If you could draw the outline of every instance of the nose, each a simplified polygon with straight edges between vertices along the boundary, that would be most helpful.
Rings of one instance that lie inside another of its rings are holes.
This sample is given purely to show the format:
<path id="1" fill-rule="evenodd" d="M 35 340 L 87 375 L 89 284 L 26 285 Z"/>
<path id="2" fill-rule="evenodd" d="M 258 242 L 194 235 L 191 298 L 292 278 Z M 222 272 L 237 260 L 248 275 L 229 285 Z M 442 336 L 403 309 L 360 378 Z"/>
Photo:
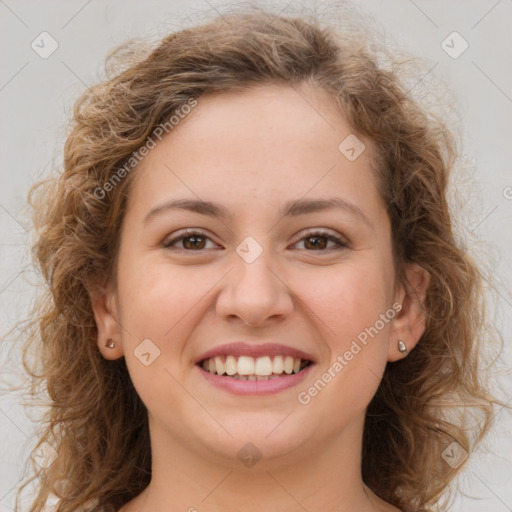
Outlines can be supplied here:
<path id="1" fill-rule="evenodd" d="M 263 327 L 270 323 L 282 321 L 290 315 L 294 308 L 293 298 L 282 274 L 271 268 L 272 262 L 266 255 L 270 251 L 265 251 L 254 261 L 249 263 L 235 254 L 235 268 L 226 277 L 223 288 L 217 298 L 216 309 L 218 315 L 232 321 L 236 319 L 243 321 L 246 325 Z"/>

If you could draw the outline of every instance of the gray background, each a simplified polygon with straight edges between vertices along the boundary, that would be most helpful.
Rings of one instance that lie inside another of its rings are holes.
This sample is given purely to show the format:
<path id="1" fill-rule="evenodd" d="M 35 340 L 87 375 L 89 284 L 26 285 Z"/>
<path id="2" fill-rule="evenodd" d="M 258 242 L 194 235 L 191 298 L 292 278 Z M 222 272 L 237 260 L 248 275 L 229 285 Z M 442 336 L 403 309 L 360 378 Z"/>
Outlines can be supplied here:
<path id="1" fill-rule="evenodd" d="M 26 1 L 0 0 L 0 40 L 2 61 L 0 83 L 1 134 L 0 217 L 0 356 L 2 360 L 1 389 L 21 381 L 19 337 L 16 330 L 5 334 L 26 316 L 38 277 L 29 267 L 30 224 L 26 209 L 26 196 L 29 185 L 51 171 L 53 158 L 58 164 L 73 101 L 82 90 L 100 79 L 105 55 L 114 46 L 132 37 L 157 37 L 237 4 L 207 0 L 195 1 L 105 1 L 96 0 Z M 391 1 L 366 0 L 358 3 L 367 16 L 374 17 L 387 35 L 395 40 L 399 47 L 425 59 L 425 81 L 437 77 L 445 82 L 450 92 L 444 100 L 454 106 L 461 122 L 454 122 L 462 139 L 466 172 L 474 172 L 471 183 L 462 178 L 457 182 L 472 215 L 461 218 L 465 228 L 481 242 L 471 242 L 471 249 L 485 258 L 494 278 L 492 289 L 498 300 L 493 308 L 494 322 L 503 334 L 505 342 L 500 374 L 495 381 L 504 390 L 500 396 L 506 401 L 511 397 L 512 379 L 506 369 L 511 367 L 512 355 L 509 332 L 511 327 L 511 259 L 512 175 L 511 171 L 512 97 L 511 63 L 512 59 L 512 4 L 510 0 L 454 1 L 399 0 Z M 511 412 L 499 408 L 496 425 L 483 449 L 476 452 L 457 482 L 468 497 L 460 496 L 450 511 L 512 512 L 512 463 Z M 2 392 L 0 404 L 0 512 L 12 510 L 15 491 L 34 442 L 34 424 L 28 419 L 33 413 L 23 408 L 19 394 Z M 440 45 L 452 31 L 458 31 L 470 46 L 456 59 L 449 56 Z M 334 9 L 334 2 L 274 2 L 274 11 L 290 15 L 299 4 L 310 10 Z M 30 47 L 43 31 L 50 33 L 60 46 L 45 60 Z M 421 74 L 414 86 L 422 87 Z"/>

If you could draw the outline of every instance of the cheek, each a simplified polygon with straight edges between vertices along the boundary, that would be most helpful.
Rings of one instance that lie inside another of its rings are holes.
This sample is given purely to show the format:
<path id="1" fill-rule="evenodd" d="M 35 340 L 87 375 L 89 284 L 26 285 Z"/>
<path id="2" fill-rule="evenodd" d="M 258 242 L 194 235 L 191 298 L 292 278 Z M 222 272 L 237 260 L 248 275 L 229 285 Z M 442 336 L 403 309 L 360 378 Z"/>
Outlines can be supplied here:
<path id="1" fill-rule="evenodd" d="M 205 275 L 193 267 L 185 268 L 174 268 L 169 265 L 150 264 L 145 266 L 145 271 L 136 271 L 127 276 L 126 285 L 121 293 L 123 297 L 123 315 L 129 331 L 148 337 L 153 336 L 163 344 L 170 336 L 175 337 L 175 331 L 191 322 L 189 318 L 194 316 L 192 311 L 199 306 L 217 280 L 211 271 Z"/>
<path id="2" fill-rule="evenodd" d="M 315 288 L 310 287 L 309 302 L 312 312 L 311 316 L 322 320 L 316 323 L 322 331 L 328 355 L 321 364 L 316 379 L 309 388 L 304 388 L 298 402 L 313 407 L 313 416 L 320 414 L 326 407 L 339 412 L 329 429 L 335 432 L 344 424 L 363 412 L 376 392 L 387 362 L 389 332 L 394 312 L 392 308 L 392 274 L 385 265 L 376 261 L 369 265 L 360 263 L 340 266 L 336 272 L 331 272 L 319 283 L 317 278 Z"/>
<path id="3" fill-rule="evenodd" d="M 187 342 L 199 320 L 197 316 L 204 313 L 202 307 L 206 302 L 206 296 L 218 279 L 212 272 L 202 273 L 193 267 L 183 268 L 174 268 L 170 266 L 153 263 L 134 267 L 125 267 L 124 281 L 120 284 L 122 336 L 125 360 L 133 383 L 139 395 L 150 411 L 157 411 L 162 407 L 161 390 L 165 388 L 165 405 L 171 407 L 182 406 L 182 389 L 177 382 L 181 382 L 190 364 L 190 356 L 187 352 Z M 143 353 L 149 353 L 148 360 L 144 361 Z M 145 340 L 151 340 L 149 346 Z"/>
<path id="4" fill-rule="evenodd" d="M 348 350 L 353 340 L 359 339 L 364 341 L 365 333 L 377 323 L 378 335 L 372 330 L 372 339 L 385 338 L 389 330 L 389 322 L 382 323 L 379 319 L 391 308 L 392 294 L 392 275 L 384 259 L 372 258 L 361 258 L 351 263 L 342 264 L 334 268 L 326 269 L 321 276 L 316 269 L 313 282 L 308 283 L 307 277 L 302 279 L 304 287 L 302 292 L 307 299 L 307 303 L 316 317 L 322 321 L 332 359 Z M 373 350 L 365 350 L 368 354 Z"/>

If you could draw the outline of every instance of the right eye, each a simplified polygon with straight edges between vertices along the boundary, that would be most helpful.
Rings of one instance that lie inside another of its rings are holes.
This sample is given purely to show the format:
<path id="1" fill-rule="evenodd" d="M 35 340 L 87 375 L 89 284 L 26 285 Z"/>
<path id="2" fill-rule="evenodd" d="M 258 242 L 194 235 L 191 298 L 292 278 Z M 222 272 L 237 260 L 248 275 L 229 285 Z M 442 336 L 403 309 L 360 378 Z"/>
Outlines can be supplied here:
<path id="1" fill-rule="evenodd" d="M 213 243 L 211 240 L 205 233 L 197 230 L 187 230 L 169 239 L 166 239 L 163 243 L 163 247 L 170 248 L 181 251 L 192 252 L 197 252 L 206 249 L 207 240 Z M 175 247 L 178 242 L 182 246 Z"/>

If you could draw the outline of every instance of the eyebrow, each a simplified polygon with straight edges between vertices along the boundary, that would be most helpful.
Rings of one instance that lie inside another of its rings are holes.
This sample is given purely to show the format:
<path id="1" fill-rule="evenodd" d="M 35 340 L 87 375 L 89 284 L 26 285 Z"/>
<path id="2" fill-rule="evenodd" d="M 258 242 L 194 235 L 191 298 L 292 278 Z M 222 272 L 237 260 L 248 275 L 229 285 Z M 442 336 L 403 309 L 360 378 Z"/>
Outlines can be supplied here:
<path id="1" fill-rule="evenodd" d="M 297 216 L 310 213 L 313 213 L 335 208 L 344 210 L 358 218 L 364 223 L 371 227 L 372 225 L 368 218 L 359 207 L 352 203 L 340 198 L 331 198 L 327 199 L 300 199 L 287 202 L 282 209 L 280 213 L 280 218 L 285 217 Z M 234 215 L 226 208 L 222 205 L 209 201 L 190 199 L 176 199 L 167 201 L 152 208 L 144 218 L 143 223 L 147 223 L 150 219 L 170 210 L 184 210 L 194 212 L 200 214 L 228 220 L 232 219 Z"/>

